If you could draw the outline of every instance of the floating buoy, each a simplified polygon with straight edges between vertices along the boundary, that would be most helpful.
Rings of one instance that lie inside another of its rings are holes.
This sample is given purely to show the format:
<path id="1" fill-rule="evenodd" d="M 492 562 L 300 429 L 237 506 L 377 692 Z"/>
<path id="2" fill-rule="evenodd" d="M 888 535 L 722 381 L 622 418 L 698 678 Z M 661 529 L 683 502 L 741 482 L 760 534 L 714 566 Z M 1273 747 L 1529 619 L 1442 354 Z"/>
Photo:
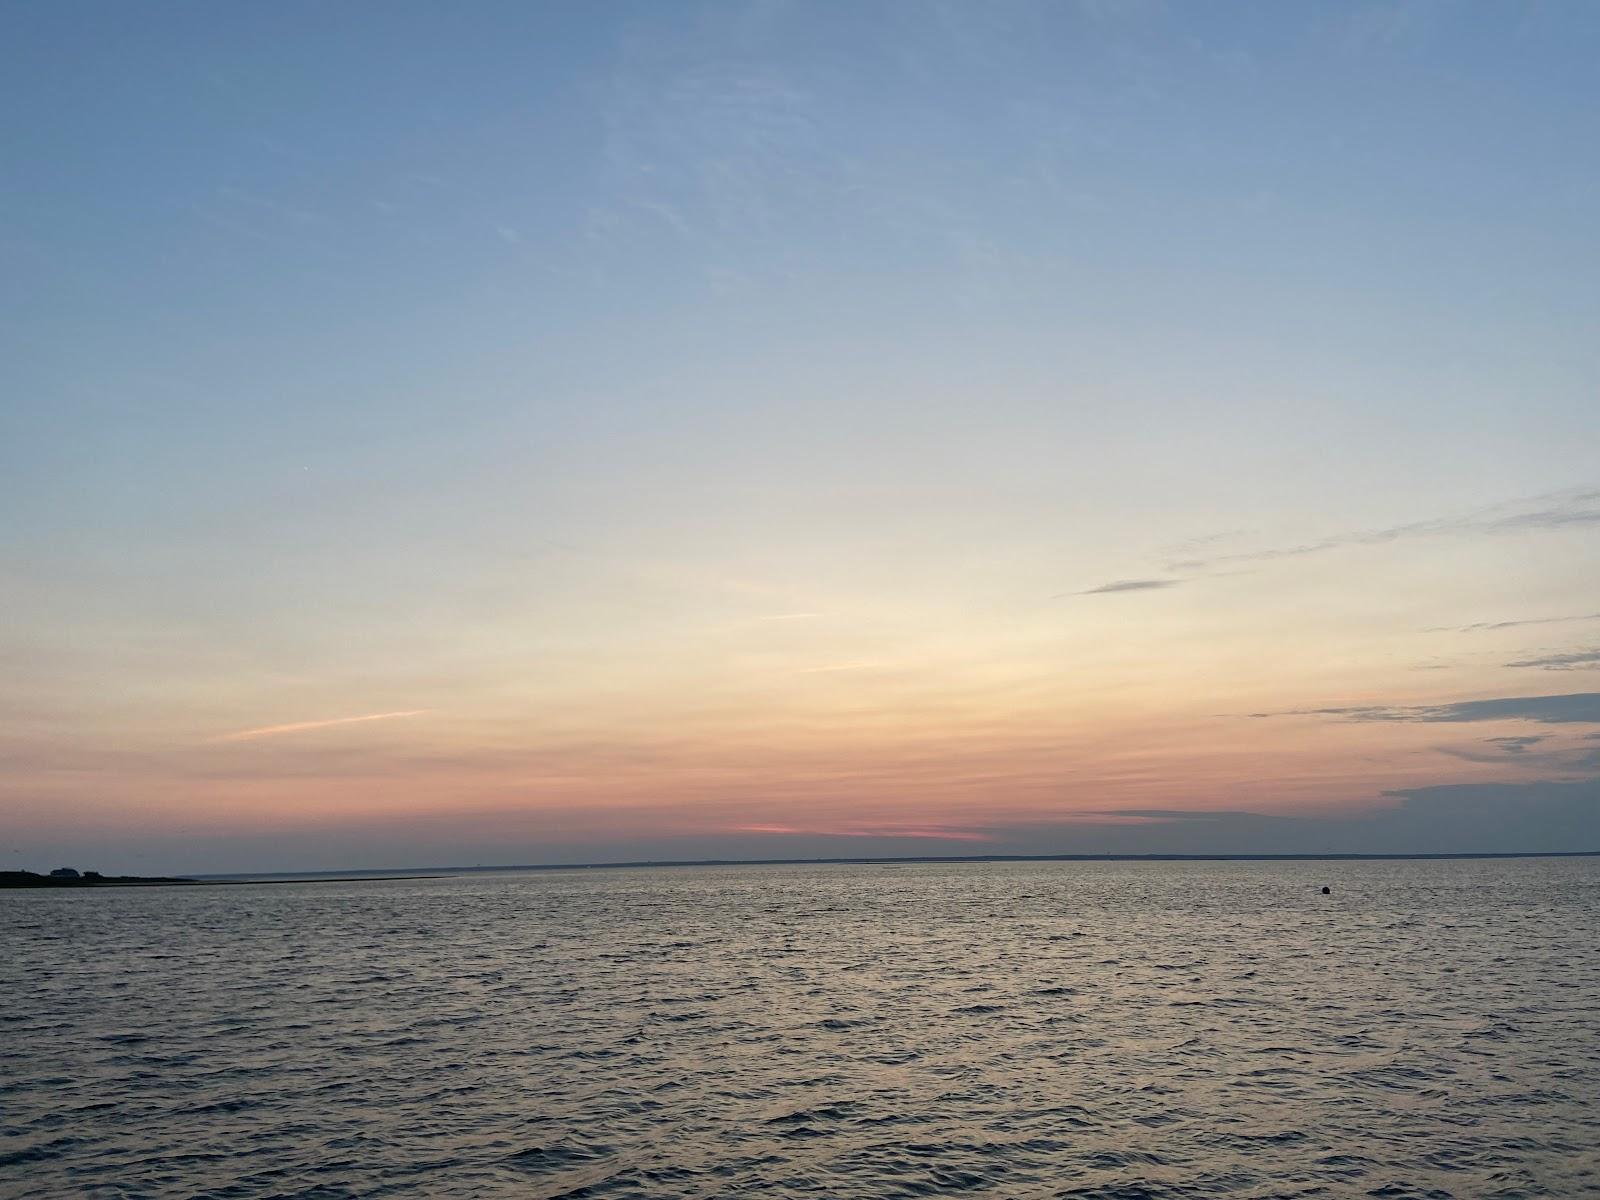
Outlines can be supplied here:
<path id="1" fill-rule="evenodd" d="M 1331 888 L 1327 886 L 1323 886 L 1321 890 L 1323 895 L 1331 895 Z"/>

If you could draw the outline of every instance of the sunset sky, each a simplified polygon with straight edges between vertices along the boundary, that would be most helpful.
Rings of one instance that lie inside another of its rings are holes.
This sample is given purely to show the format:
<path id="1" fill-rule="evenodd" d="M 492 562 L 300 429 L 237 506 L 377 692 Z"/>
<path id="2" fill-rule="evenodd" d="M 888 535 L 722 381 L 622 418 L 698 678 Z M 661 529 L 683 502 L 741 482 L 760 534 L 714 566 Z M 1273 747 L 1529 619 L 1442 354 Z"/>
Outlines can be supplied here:
<path id="1" fill-rule="evenodd" d="M 154 872 L 877 854 L 1600 849 L 1600 4 L 1576 3 L 750 2 L 707 3 L 8 4 L 0 27 L 0 866 Z"/>

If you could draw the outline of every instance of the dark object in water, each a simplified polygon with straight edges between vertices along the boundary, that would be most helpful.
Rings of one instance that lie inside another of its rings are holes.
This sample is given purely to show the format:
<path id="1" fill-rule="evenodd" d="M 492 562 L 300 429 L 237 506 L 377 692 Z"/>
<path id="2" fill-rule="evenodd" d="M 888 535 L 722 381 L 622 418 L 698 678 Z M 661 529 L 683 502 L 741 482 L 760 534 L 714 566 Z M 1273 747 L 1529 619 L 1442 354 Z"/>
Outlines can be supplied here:
<path id="1" fill-rule="evenodd" d="M 1322 895 L 1331 895 L 1331 887 L 1325 886 L 1321 889 Z"/>

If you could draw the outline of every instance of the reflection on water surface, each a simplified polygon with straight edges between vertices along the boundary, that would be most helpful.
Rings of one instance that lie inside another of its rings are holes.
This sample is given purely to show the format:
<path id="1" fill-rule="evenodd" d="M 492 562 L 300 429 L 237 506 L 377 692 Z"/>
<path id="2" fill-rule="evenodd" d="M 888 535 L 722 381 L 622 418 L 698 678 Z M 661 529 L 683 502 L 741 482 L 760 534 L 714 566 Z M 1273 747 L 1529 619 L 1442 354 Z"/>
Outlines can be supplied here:
<path id="1" fill-rule="evenodd" d="M 382 883 L 0 895 L 7 988 L 0 1025 L 0 1191 L 6 1196 L 433 1197 L 1007 1196 L 1600 1196 L 1600 859 L 1424 862 L 1118 863 L 713 868 L 533 873 Z"/>

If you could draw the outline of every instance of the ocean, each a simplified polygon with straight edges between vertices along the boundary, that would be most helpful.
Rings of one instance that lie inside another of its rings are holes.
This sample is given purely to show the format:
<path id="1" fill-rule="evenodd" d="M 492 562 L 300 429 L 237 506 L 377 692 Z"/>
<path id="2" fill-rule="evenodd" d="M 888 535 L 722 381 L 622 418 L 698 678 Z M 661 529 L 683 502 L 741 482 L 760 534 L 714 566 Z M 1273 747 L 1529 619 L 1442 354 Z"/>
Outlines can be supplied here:
<path id="1" fill-rule="evenodd" d="M 411 881 L 0 893 L 0 1195 L 8 1197 L 516 1197 L 520 1198 L 907 1197 L 1600 1197 L 1600 858 L 1519 860 L 788 865 L 521 872 Z"/>

